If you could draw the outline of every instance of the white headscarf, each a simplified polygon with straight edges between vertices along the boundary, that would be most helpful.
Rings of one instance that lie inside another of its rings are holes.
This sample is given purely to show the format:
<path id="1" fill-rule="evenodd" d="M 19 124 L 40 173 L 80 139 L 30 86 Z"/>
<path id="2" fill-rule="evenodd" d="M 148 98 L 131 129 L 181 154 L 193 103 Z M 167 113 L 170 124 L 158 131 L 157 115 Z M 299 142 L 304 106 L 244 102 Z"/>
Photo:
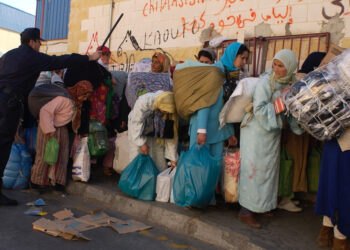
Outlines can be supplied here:
<path id="1" fill-rule="evenodd" d="M 276 59 L 282 62 L 287 71 L 287 75 L 281 78 L 277 79 L 275 77 L 274 72 L 273 75 L 274 80 L 280 83 L 289 83 L 294 77 L 294 73 L 297 68 L 298 64 L 297 58 L 295 54 L 292 50 L 287 49 L 283 49 L 278 52 L 275 55 L 273 59 L 274 60 Z"/>

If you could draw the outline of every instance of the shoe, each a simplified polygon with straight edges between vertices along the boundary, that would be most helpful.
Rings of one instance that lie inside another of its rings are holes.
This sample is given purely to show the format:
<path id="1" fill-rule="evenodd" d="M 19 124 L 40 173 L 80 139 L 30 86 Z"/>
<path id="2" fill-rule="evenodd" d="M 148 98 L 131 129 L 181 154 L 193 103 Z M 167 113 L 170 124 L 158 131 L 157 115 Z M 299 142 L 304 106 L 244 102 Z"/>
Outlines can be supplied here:
<path id="1" fill-rule="evenodd" d="M 62 194 L 67 195 L 67 193 L 64 185 L 58 184 L 56 182 L 55 186 L 53 186 L 54 191 L 58 192 Z"/>
<path id="2" fill-rule="evenodd" d="M 302 208 L 298 207 L 290 200 L 288 200 L 288 202 L 283 203 L 281 202 L 279 203 L 278 208 L 281 209 L 291 212 L 301 212 L 302 210 Z"/>
<path id="3" fill-rule="evenodd" d="M 297 206 L 300 205 L 300 201 L 298 200 L 291 200 L 294 204 L 295 205 Z"/>
<path id="4" fill-rule="evenodd" d="M 335 238 L 334 237 L 332 250 L 349 250 L 350 248 L 348 244 L 347 239 L 343 239 L 343 240 Z"/>
<path id="5" fill-rule="evenodd" d="M 18 202 L 16 200 L 10 199 L 0 192 L 0 205 L 9 206 L 13 206 L 18 205 Z"/>
<path id="6" fill-rule="evenodd" d="M 103 171 L 106 176 L 112 176 L 113 174 L 112 168 L 106 167 L 105 168 L 104 166 Z"/>
<path id="7" fill-rule="evenodd" d="M 249 213 L 245 215 L 238 215 L 239 220 L 244 223 L 248 225 L 253 228 L 261 228 L 261 224 L 258 223 L 254 217 L 253 213 Z"/>
<path id="8" fill-rule="evenodd" d="M 332 247 L 333 243 L 334 234 L 333 231 L 333 227 L 329 227 L 322 225 L 317 241 L 318 245 L 321 247 Z"/>

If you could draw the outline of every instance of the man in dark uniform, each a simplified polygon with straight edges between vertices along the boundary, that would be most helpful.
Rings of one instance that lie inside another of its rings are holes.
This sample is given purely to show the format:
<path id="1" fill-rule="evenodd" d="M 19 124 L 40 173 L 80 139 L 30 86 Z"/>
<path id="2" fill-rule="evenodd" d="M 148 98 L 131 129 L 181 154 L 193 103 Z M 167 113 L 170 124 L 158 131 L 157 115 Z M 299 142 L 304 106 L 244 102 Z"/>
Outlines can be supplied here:
<path id="1" fill-rule="evenodd" d="M 27 96 L 34 86 L 37 79 L 41 71 L 48 71 L 65 68 L 74 65 L 87 63 L 88 61 L 97 60 L 101 57 L 101 52 L 96 52 L 90 56 L 76 54 L 57 56 L 50 56 L 39 51 L 41 45 L 40 30 L 36 28 L 27 28 L 21 34 L 21 45 L 17 48 L 9 51 L 0 58 L 0 205 L 17 205 L 17 201 L 9 199 L 1 193 L 2 183 L 2 176 L 10 154 L 12 145 L 19 121 L 23 111 L 23 106 L 27 101 Z"/>

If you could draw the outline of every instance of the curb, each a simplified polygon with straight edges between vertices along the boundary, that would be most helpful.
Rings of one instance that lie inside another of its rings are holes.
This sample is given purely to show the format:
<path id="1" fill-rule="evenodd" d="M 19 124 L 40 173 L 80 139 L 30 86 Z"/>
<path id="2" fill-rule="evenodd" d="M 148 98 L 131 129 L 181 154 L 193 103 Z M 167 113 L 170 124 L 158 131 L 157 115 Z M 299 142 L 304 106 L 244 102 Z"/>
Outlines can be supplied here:
<path id="1" fill-rule="evenodd" d="M 224 249 L 241 250 L 259 250 L 264 249 L 251 242 L 247 236 L 233 231 L 229 228 L 225 227 L 220 227 L 204 221 L 199 218 L 194 217 L 167 209 L 156 205 L 155 202 L 146 202 L 135 199 L 119 193 L 115 191 L 95 185 L 78 182 L 70 182 L 67 187 L 68 193 L 81 196 L 80 197 L 96 200 L 106 205 L 119 212 L 139 218 L 164 227 L 175 232 L 213 245 Z"/>

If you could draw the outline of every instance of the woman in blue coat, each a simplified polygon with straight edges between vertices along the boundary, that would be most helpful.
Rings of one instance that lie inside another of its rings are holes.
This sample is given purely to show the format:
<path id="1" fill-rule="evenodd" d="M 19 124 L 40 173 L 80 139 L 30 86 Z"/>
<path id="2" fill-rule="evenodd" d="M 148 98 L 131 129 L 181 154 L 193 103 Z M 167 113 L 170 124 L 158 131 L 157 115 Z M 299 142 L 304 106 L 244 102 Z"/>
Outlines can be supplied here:
<path id="1" fill-rule="evenodd" d="M 212 156 L 222 156 L 224 140 L 231 138 L 233 142 L 232 144 L 236 145 L 237 143 L 232 124 L 228 124 L 219 131 L 219 114 L 223 106 L 223 98 L 224 92 L 222 87 L 215 103 L 211 106 L 199 110 L 191 116 L 190 123 L 190 146 L 196 143 L 207 146 Z M 220 60 L 216 63 L 214 65 L 220 68 L 224 72 L 235 72 L 239 73 L 247 62 L 249 54 L 248 48 L 243 44 L 235 42 L 231 44 L 226 48 L 224 53 Z"/>

